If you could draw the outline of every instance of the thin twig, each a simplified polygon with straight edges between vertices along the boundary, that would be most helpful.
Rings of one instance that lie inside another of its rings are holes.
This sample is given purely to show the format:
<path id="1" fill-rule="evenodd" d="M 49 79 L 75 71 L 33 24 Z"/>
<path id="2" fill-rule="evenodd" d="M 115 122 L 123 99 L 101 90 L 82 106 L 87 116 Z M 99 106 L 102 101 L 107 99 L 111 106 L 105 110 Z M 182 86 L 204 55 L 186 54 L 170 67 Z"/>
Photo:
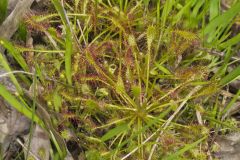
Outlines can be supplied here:
<path id="1" fill-rule="evenodd" d="M 79 20 L 77 18 L 77 23 L 79 27 L 81 34 L 82 35 L 85 46 L 87 46 L 87 42 L 84 36 L 84 34 Z"/>
<path id="2" fill-rule="evenodd" d="M 33 73 L 22 71 L 10 71 L 12 72 L 8 72 L 1 74 L 0 73 L 0 78 L 6 77 L 12 74 L 20 73 L 30 75 L 35 75 Z"/>

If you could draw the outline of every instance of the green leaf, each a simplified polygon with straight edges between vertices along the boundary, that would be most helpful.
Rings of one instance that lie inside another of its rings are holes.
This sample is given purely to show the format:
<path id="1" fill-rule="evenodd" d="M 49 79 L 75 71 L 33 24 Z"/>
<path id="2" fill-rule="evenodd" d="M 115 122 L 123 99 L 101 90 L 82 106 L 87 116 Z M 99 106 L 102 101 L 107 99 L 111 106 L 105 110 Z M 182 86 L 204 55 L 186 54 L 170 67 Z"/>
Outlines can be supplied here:
<path id="1" fill-rule="evenodd" d="M 230 47 L 236 44 L 239 44 L 240 40 L 240 32 L 239 34 L 230 39 L 225 42 L 219 45 L 221 46 L 219 47 L 226 48 Z"/>
<path id="2" fill-rule="evenodd" d="M 218 16 L 219 15 L 220 1 L 218 0 L 214 0 L 210 1 L 210 20 L 211 20 Z"/>
<path id="3" fill-rule="evenodd" d="M 72 80 L 71 78 L 72 74 L 71 63 L 72 65 L 71 61 L 71 57 L 73 49 L 72 46 L 73 48 L 72 43 L 72 35 L 70 30 L 69 27 L 66 31 L 66 45 L 65 58 L 65 62 L 66 76 L 69 84 L 71 85 L 72 84 Z"/>
<path id="4" fill-rule="evenodd" d="M 227 70 L 228 65 L 230 60 L 231 60 L 232 52 L 231 53 L 231 48 L 226 49 L 228 50 L 224 50 L 225 54 L 224 59 L 224 63 L 220 66 L 218 70 L 212 78 L 213 79 L 217 77 L 223 77 L 221 76 L 225 75 L 225 73 Z"/>
<path id="5" fill-rule="evenodd" d="M 6 61 L 5 56 L 4 58 L 1 52 L 0 54 L 0 62 L 3 68 L 8 72 L 12 72 L 11 69 L 8 64 L 7 59 Z M 20 85 L 17 80 L 13 74 L 10 74 L 9 76 L 11 80 L 15 86 L 18 92 L 22 93 L 22 89 Z"/>
<path id="6" fill-rule="evenodd" d="M 25 42 L 27 37 L 27 29 L 26 24 L 22 23 L 21 24 L 20 22 L 19 27 L 15 35 L 16 35 L 16 37 Z"/>
<path id="7" fill-rule="evenodd" d="M 165 160 L 175 160 L 179 158 L 179 156 L 183 155 L 185 152 L 193 148 L 203 141 L 203 140 L 207 138 L 207 136 L 204 137 L 191 144 L 186 144 L 185 147 L 184 147 L 178 151 L 177 151 L 173 154 L 172 154 L 167 157 L 163 159 Z"/>
<path id="8" fill-rule="evenodd" d="M 127 124 L 123 124 L 121 125 L 120 125 L 110 130 L 104 135 L 101 137 L 101 141 L 103 141 L 103 142 L 108 140 L 119 134 L 123 133 L 123 132 L 128 130 L 129 128 Z"/>
<path id="9" fill-rule="evenodd" d="M 169 14 L 172 10 L 172 8 L 175 2 L 175 0 L 166 0 L 166 2 L 165 2 L 163 10 L 161 19 L 161 23 L 162 27 L 165 27 L 166 21 L 168 18 Z"/>
<path id="10" fill-rule="evenodd" d="M 0 97 L 1 95 L 4 99 L 5 100 L 13 107 L 18 111 L 24 115 L 28 118 L 33 120 L 33 121 L 37 123 L 41 126 L 43 126 L 43 123 L 41 119 L 36 115 L 33 117 L 32 116 L 32 110 L 28 107 L 18 101 L 15 96 L 12 95 L 6 88 L 6 87 L 0 84 Z"/>
<path id="11" fill-rule="evenodd" d="M 3 45 L 3 48 L 4 46 L 15 59 L 17 61 L 24 71 L 29 71 L 28 65 L 27 64 L 21 54 L 12 44 L 12 43 L 3 39 L 0 39 L 0 44 Z"/>
<path id="12" fill-rule="evenodd" d="M 237 67 L 224 77 L 220 80 L 220 85 L 223 86 L 228 84 L 236 79 L 240 76 L 240 66 Z"/>
<path id="13" fill-rule="evenodd" d="M 149 5 L 150 0 L 143 0 L 144 5 L 147 7 L 148 7 L 148 3 Z"/>
<path id="14" fill-rule="evenodd" d="M 196 18 L 200 12 L 201 10 L 201 9 L 206 2 L 205 0 L 199 0 L 195 1 L 194 7 L 192 12 L 190 16 L 191 16 L 192 19 L 191 20 L 195 19 L 196 21 Z"/>
<path id="15" fill-rule="evenodd" d="M 239 98 L 240 94 L 240 90 L 238 90 L 237 94 L 234 95 L 234 96 L 228 104 L 224 109 L 221 114 L 222 115 L 224 115 L 226 112 L 227 114 L 227 112 L 233 105 L 237 100 Z"/>
<path id="16" fill-rule="evenodd" d="M 73 43 L 72 45 L 73 37 L 72 32 L 70 27 L 71 27 L 67 16 L 64 9 L 62 5 L 61 5 L 59 0 L 52 0 L 52 2 L 54 5 L 58 13 L 59 14 L 64 25 L 65 31 L 66 29 L 65 46 L 66 46 L 65 53 L 65 68 L 67 80 L 70 85 L 72 85 L 72 71 L 71 64 L 72 66 L 71 57 L 73 50 Z"/>
<path id="17" fill-rule="evenodd" d="M 217 33 L 218 28 L 221 28 L 221 32 L 224 32 L 224 30 L 232 21 L 237 14 L 239 14 L 240 10 L 240 2 L 239 2 L 234 5 L 228 10 L 221 15 L 218 16 L 211 21 L 206 27 L 203 31 L 205 35 L 209 35 L 208 42 L 210 42 L 215 38 L 218 33 L 219 35 L 219 30 Z"/>
<path id="18" fill-rule="evenodd" d="M 171 72 L 166 68 L 159 64 L 155 63 L 156 66 L 159 70 L 168 75 L 171 75 Z"/>
<path id="19" fill-rule="evenodd" d="M 191 7 L 192 4 L 196 2 L 193 1 L 188 1 L 184 6 L 184 8 L 183 6 L 179 12 L 178 12 L 176 16 L 173 17 L 173 24 L 175 24 L 179 22 L 184 14 L 188 12 Z"/>
<path id="20" fill-rule="evenodd" d="M 1 0 L 0 3 L 0 24 L 3 22 L 6 16 L 7 10 L 8 0 Z"/>

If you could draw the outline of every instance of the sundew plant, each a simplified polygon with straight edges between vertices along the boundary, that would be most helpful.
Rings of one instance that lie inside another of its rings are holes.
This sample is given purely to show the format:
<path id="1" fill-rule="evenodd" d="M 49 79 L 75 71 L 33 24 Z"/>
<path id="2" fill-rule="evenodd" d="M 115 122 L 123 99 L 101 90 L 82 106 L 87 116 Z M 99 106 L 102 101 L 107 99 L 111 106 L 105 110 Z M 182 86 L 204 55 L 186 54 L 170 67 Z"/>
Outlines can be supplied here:
<path id="1" fill-rule="evenodd" d="M 32 74 L 17 76 L 12 74 L 11 79 L 18 89 L 18 95 L 12 95 L 0 84 L 0 94 L 18 110 L 48 131 L 52 142 L 52 149 L 56 159 L 63 159 L 66 155 L 68 149 L 71 153 L 75 148 L 84 159 L 94 160 L 100 159 L 125 160 L 146 159 L 150 160 L 161 159 L 197 159 L 206 160 L 214 151 L 214 143 L 210 140 L 216 135 L 228 132 L 238 131 L 237 122 L 226 114 L 238 97 L 239 93 L 235 93 L 228 97 L 225 105 L 222 100 L 227 96 L 223 93 L 228 92 L 229 84 L 240 76 L 239 59 L 236 54 L 239 49 L 240 33 L 231 28 L 240 25 L 240 1 L 233 0 L 223 8 L 222 0 L 62 0 L 50 0 L 48 10 L 40 14 L 28 14 L 21 26 L 34 37 L 43 37 L 35 42 L 31 48 L 15 43 L 16 39 L 12 43 L 1 39 L 1 45 L 7 49 L 22 70 Z M 24 87 L 32 85 L 43 90 L 33 95 L 26 95 Z M 0 64 L 8 71 L 14 70 L 3 56 Z M 29 105 L 25 110 L 20 109 L 22 104 Z M 32 113 L 36 111 L 36 115 L 32 118 Z M 35 104 L 32 108 L 31 101 Z M 71 144 L 75 146 L 73 150 Z"/>

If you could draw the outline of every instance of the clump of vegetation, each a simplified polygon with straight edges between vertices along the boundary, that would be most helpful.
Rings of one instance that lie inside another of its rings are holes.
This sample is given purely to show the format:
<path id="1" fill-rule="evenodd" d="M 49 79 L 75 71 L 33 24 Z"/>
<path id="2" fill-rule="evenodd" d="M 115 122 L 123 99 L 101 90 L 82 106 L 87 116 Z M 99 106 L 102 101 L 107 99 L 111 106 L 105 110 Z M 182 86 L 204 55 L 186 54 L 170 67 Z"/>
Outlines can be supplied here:
<path id="1" fill-rule="evenodd" d="M 46 119 L 45 114 L 36 114 L 33 120 L 41 126 L 52 131 L 58 129 L 51 136 L 59 157 L 64 157 L 66 148 L 59 139 L 65 139 L 71 147 L 74 143 L 79 151 L 83 153 L 86 159 L 196 159 L 207 159 L 213 148 L 211 138 L 222 130 L 231 132 L 238 130 L 235 121 L 224 116 L 237 99 L 238 93 L 232 101 L 230 96 L 228 100 L 229 106 L 223 103 L 225 97 L 221 92 L 240 75 L 239 66 L 229 72 L 228 67 L 238 63 L 238 58 L 234 58 L 240 37 L 232 32 L 231 28 L 234 24 L 239 25 L 240 2 L 234 2 L 228 10 L 222 10 L 220 6 L 220 0 L 213 1 L 195 0 L 190 1 L 172 0 L 144 0 L 140 1 L 116 0 L 84 0 L 66 1 L 62 4 L 57 0 L 52 0 L 52 5 L 47 12 L 40 15 L 28 15 L 24 23 L 33 37 L 42 37 L 34 43 L 32 48 L 17 46 L 1 39 L 1 44 L 8 49 L 16 61 L 25 72 L 31 72 L 34 76 L 11 77 L 19 92 L 19 97 L 8 96 L 17 101 L 12 105 L 18 109 L 23 104 L 30 105 L 22 92 L 21 82 L 29 85 L 33 82 L 35 88 L 41 86 L 44 90 L 29 97 L 36 103 L 46 104 L 45 108 L 50 116 Z M 29 107 L 25 110 L 17 109 L 30 118 L 35 108 Z M 7 71 L 11 70 L 4 57 L 1 62 Z M 2 89 L 0 93 L 6 100 L 12 101 L 5 96 L 8 90 Z"/>

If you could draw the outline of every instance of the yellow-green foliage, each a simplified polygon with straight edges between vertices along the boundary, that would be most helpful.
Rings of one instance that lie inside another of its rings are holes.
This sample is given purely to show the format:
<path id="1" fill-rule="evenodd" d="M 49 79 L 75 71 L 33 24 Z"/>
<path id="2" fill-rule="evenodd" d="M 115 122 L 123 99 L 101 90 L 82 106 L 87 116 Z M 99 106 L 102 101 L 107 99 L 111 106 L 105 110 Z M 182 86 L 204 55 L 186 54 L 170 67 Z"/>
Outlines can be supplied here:
<path id="1" fill-rule="evenodd" d="M 37 78 L 45 90 L 36 97 L 36 101 L 46 104 L 46 108 L 49 112 L 56 128 L 61 132 L 61 137 L 67 140 L 72 140 L 69 131 L 73 132 L 74 140 L 88 159 L 182 159 L 204 159 L 210 148 L 207 137 L 210 136 L 209 128 L 218 130 L 226 124 L 221 122 L 218 105 L 222 103 L 221 87 L 231 82 L 239 76 L 239 67 L 228 73 L 227 67 L 232 63 L 231 58 L 236 44 L 230 45 L 232 41 L 225 41 L 231 35 L 226 28 L 231 28 L 231 24 L 222 24 L 219 28 L 214 22 L 218 19 L 222 20 L 221 16 L 212 19 L 209 25 L 205 21 L 209 15 L 210 1 L 185 1 L 167 0 L 163 1 L 111 0 L 97 0 L 93 1 L 87 0 L 64 1 L 63 6 L 58 0 L 51 0 L 56 8 L 56 12 L 50 4 L 51 12 L 43 15 L 30 15 L 26 22 L 33 36 L 43 36 L 42 40 L 36 42 L 45 47 L 38 48 L 39 44 L 33 44 L 35 50 L 28 49 L 35 53 L 30 61 L 34 62 Z M 29 71 L 30 66 L 25 63 L 25 57 L 9 43 L 5 43 L 4 47 L 8 49 L 22 69 Z M 213 48 L 218 52 L 220 43 L 222 48 L 221 53 L 228 49 L 226 57 L 219 59 L 211 55 L 207 51 Z M 234 8 L 223 13 L 223 17 L 233 17 L 238 8 Z M 0 90 L 0 94 L 9 102 L 12 96 L 4 90 Z M 11 79 L 20 89 L 19 76 L 13 79 L 11 74 Z M 11 72 L 10 65 L 6 65 L 7 61 L 1 63 Z M 32 116 L 30 109 L 27 113 L 28 117 Z M 31 75 L 24 78 L 32 80 Z M 18 96 L 14 101 L 21 100 Z M 208 38 L 204 31 L 209 35 L 210 41 Z M 59 153 L 59 147 L 55 146 Z M 29 104 L 24 102 L 20 104 Z"/>

